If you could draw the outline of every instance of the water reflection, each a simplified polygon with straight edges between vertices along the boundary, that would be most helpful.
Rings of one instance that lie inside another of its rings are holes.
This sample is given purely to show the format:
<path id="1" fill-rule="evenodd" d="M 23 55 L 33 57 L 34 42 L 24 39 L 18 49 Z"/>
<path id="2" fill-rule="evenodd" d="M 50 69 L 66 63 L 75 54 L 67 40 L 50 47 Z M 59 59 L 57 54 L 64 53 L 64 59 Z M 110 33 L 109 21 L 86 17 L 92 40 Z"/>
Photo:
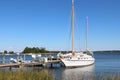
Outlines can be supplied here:
<path id="1" fill-rule="evenodd" d="M 62 74 L 62 80 L 90 80 L 94 79 L 94 73 L 95 75 L 94 70 L 94 65 L 89 65 L 91 66 L 82 67 L 70 69 L 65 69 Z"/>

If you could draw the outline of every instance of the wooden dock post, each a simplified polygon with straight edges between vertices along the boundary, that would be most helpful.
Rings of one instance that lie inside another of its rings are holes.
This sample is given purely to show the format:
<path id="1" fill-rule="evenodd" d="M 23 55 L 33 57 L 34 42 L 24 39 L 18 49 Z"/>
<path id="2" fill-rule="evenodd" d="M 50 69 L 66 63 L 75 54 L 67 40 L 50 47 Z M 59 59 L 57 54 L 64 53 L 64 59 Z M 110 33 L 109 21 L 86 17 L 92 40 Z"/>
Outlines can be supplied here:
<path id="1" fill-rule="evenodd" d="M 10 72 L 12 69 L 11 65 L 9 68 Z"/>
<path id="2" fill-rule="evenodd" d="M 46 67 L 46 63 L 48 62 L 48 58 L 44 58 L 43 63 L 43 67 Z"/>
<path id="3" fill-rule="evenodd" d="M 50 67 L 52 68 L 53 67 L 53 63 L 52 62 Z"/>
<path id="4" fill-rule="evenodd" d="M 23 66 L 22 62 L 20 62 L 19 67 L 21 70 L 23 67 Z"/>
<path id="5" fill-rule="evenodd" d="M 2 62 L 4 65 L 5 61 L 5 53 L 2 54 L 2 60 L 3 58 Z"/>
<path id="6" fill-rule="evenodd" d="M 10 72 L 12 69 L 11 65 L 9 68 Z M 10 59 L 9 63 L 12 64 L 12 61 Z"/>

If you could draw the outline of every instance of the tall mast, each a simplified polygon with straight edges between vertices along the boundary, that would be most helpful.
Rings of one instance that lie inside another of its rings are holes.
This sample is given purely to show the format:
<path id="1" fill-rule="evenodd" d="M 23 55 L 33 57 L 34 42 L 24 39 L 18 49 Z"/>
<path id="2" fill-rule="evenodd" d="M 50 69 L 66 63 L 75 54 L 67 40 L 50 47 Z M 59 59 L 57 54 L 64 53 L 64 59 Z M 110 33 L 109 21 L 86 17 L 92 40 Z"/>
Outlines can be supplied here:
<path id="1" fill-rule="evenodd" d="M 72 0 L 72 54 L 74 57 L 74 0 Z"/>
<path id="2" fill-rule="evenodd" d="M 88 15 L 86 18 L 86 52 L 88 55 Z"/>

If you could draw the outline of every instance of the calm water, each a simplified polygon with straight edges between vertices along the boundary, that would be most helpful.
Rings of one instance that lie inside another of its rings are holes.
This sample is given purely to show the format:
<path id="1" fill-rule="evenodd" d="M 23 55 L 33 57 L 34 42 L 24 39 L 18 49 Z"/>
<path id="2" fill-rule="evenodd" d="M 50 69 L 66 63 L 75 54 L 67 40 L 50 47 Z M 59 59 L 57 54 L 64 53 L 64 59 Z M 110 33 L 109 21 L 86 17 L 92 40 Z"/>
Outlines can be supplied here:
<path id="1" fill-rule="evenodd" d="M 95 59 L 95 64 L 90 66 L 77 68 L 67 69 L 64 67 L 60 67 L 60 65 L 58 64 L 54 64 L 54 67 L 52 68 L 47 67 L 49 68 L 47 68 L 48 72 L 52 73 L 52 75 L 54 75 L 55 80 L 74 80 L 73 78 L 77 77 L 78 80 L 85 78 L 83 79 L 85 80 L 89 80 L 90 78 L 90 76 L 95 76 L 93 75 L 100 76 L 102 74 L 108 75 L 113 74 L 115 75 L 116 74 L 120 72 L 120 52 L 98 52 L 94 53 L 94 56 L 96 60 Z M 5 58 L 6 61 L 4 62 L 9 63 L 10 56 L 11 57 L 16 58 L 19 56 L 15 55 L 6 55 Z M 25 57 L 25 60 L 32 60 L 32 57 L 30 55 L 26 55 Z M 0 70 L 10 70 L 7 68 L 1 68 Z M 0 55 L 0 63 L 2 60 L 2 55 Z M 41 70 L 42 69 L 41 67 L 37 67 L 37 69 Z M 52 54 L 52 55 L 56 57 L 56 54 Z M 16 70 L 16 68 L 13 68 L 13 70 Z M 44 56 L 49 56 L 47 55 L 41 55 Z M 24 58 L 23 54 L 21 57 L 23 57 Z M 24 68 L 27 69 L 31 69 L 29 68 Z"/>

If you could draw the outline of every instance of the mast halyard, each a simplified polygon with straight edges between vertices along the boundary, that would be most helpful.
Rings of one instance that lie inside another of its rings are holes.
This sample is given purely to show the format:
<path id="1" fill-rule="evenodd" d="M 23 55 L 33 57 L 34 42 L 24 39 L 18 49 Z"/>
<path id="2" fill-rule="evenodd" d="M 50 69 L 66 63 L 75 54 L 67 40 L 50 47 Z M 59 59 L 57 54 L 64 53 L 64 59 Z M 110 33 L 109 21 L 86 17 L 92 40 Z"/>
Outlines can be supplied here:
<path id="1" fill-rule="evenodd" d="M 86 52 L 88 55 L 88 15 L 86 18 Z"/>
<path id="2" fill-rule="evenodd" d="M 74 53 L 74 0 L 72 0 L 72 56 L 76 55 Z"/>

